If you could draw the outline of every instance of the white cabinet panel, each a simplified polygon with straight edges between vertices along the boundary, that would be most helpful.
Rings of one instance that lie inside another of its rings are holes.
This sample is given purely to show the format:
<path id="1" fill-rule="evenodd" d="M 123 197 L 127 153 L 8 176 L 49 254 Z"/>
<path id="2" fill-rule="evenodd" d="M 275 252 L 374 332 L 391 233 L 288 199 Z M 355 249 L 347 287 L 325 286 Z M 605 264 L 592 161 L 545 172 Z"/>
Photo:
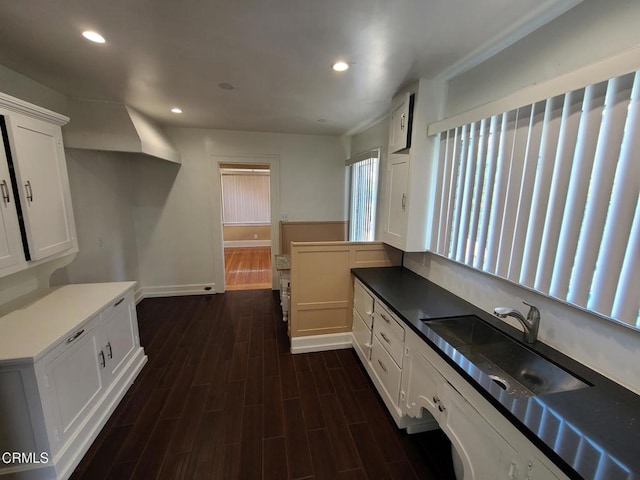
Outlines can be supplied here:
<path id="1" fill-rule="evenodd" d="M 9 269 L 17 265 L 24 260 L 24 255 L 20 233 L 15 200 L 5 150 L 0 143 L 0 250 L 0 273 L 4 270 L 10 273 Z"/>
<path id="2" fill-rule="evenodd" d="M 16 167 L 16 174 L 31 259 L 38 260 L 71 248 L 73 244 L 73 238 L 68 181 L 60 127 L 40 120 L 16 114 L 10 117 L 10 136 L 13 140 L 12 150 Z"/>

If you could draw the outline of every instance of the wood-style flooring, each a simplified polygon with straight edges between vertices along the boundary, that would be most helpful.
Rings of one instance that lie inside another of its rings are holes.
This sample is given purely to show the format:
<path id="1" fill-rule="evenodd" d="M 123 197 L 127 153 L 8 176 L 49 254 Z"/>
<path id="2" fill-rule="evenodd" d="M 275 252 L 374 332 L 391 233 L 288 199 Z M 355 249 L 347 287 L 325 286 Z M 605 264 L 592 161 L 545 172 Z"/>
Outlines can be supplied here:
<path id="1" fill-rule="evenodd" d="M 269 290 L 252 290 L 205 296 L 144 299 L 137 307 L 141 339 L 149 361 L 72 476 L 72 480 L 131 479 L 406 479 L 449 480 L 453 478 L 449 443 L 441 431 L 410 435 L 397 429 L 354 352 L 347 350 L 291 355 L 276 293 Z"/>
<path id="2" fill-rule="evenodd" d="M 272 278 L 271 247 L 227 247 L 224 249 L 225 269 L 225 276 L 226 290 L 272 289 Z"/>

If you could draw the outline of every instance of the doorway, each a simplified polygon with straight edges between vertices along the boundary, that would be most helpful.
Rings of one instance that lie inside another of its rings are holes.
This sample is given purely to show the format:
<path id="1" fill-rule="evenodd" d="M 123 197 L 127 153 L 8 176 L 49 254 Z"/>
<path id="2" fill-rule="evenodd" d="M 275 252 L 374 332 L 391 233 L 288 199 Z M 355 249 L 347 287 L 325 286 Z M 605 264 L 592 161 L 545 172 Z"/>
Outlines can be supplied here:
<path id="1" fill-rule="evenodd" d="M 270 289 L 272 285 L 271 190 L 271 171 L 270 164 L 220 163 L 221 202 L 222 206 L 222 226 L 224 250 L 224 269 L 226 290 L 241 290 Z"/>

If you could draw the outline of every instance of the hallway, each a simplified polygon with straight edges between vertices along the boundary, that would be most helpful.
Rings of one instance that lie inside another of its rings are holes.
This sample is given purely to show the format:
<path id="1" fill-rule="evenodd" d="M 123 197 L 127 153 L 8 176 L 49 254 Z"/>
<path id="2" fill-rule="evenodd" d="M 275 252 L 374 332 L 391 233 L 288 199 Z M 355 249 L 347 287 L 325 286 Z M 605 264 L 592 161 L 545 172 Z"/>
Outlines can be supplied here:
<path id="1" fill-rule="evenodd" d="M 272 284 L 271 277 L 272 273 L 271 252 L 271 247 L 226 247 L 224 250 L 226 291 L 241 290 L 272 289 Z"/>

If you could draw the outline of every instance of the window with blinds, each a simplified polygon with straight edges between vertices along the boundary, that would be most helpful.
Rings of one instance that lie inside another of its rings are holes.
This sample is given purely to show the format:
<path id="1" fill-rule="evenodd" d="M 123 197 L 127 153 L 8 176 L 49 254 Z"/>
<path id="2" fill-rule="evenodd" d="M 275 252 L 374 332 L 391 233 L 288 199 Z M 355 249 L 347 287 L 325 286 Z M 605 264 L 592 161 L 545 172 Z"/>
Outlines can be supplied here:
<path id="1" fill-rule="evenodd" d="M 436 214 L 438 229 L 436 253 L 474 268 L 505 278 L 553 297 L 636 327 L 640 326 L 640 73 L 636 72 L 550 98 L 440 133 L 440 161 L 443 166 L 441 204 Z"/>
<path id="2" fill-rule="evenodd" d="M 373 241 L 375 237 L 375 225 L 378 181 L 379 159 L 379 150 L 374 150 L 357 156 L 347 161 L 350 168 L 350 194 L 349 241 Z"/>
<path id="3" fill-rule="evenodd" d="M 270 224 L 270 170 L 266 167 L 249 169 L 243 168 L 221 168 L 222 203 L 223 223 L 227 225 L 232 224 Z"/>

